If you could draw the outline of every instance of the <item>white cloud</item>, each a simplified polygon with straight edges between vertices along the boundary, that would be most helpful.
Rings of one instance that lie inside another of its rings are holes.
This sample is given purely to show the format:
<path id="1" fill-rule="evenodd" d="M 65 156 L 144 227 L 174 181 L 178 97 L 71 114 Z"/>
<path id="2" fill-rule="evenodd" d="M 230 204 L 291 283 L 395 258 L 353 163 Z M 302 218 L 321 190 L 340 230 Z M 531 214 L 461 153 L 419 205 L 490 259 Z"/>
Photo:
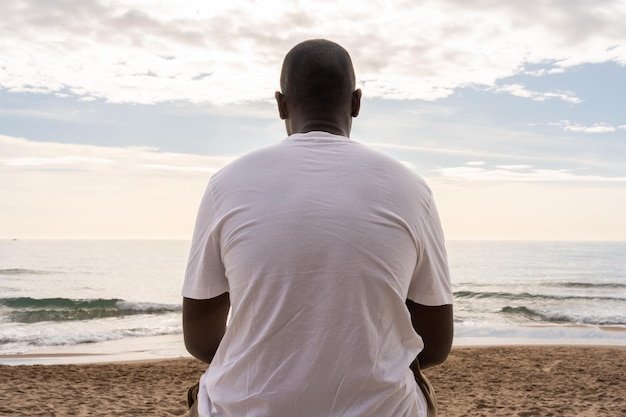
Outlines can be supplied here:
<path id="1" fill-rule="evenodd" d="M 99 174 L 105 172 L 107 176 L 112 175 L 116 176 L 123 172 L 136 174 L 144 170 L 168 170 L 174 172 L 191 172 L 212 173 L 234 159 L 234 157 L 210 156 L 161 152 L 154 148 L 142 147 L 110 147 L 50 142 L 37 142 L 24 139 L 0 135 L 0 167 L 4 167 L 3 173 L 17 173 L 24 169 L 30 172 L 40 169 L 47 173 L 55 169 L 70 169 Z"/>
<path id="2" fill-rule="evenodd" d="M 540 92 L 528 90 L 520 84 L 509 84 L 500 86 L 494 88 L 496 92 L 501 92 L 508 93 L 517 97 L 528 98 L 535 101 L 543 101 L 555 98 L 571 103 L 576 104 L 582 103 L 582 100 L 577 97 L 572 93 L 568 92 Z"/>
<path id="3" fill-rule="evenodd" d="M 112 162 L 110 159 L 87 157 L 72 155 L 67 156 L 51 157 L 46 158 L 28 157 L 7 159 L 3 161 L 5 165 L 11 167 L 34 167 L 57 166 L 73 166 L 79 164 L 85 164 L 89 165 L 94 164 L 98 165 L 101 164 L 108 164 Z"/>
<path id="4" fill-rule="evenodd" d="M 279 0 L 242 1 L 118 0 L 97 1 L 93 0 L 4 0 L 3 5 L 3 24 L 0 28 L 0 87 L 11 91 L 70 94 L 89 100 L 100 98 L 113 102 L 151 103 L 167 101 L 180 101 L 221 103 L 271 99 L 273 90 L 277 88 L 280 64 L 286 51 L 297 42 L 311 37 L 327 37 L 344 45 L 352 54 L 360 81 L 369 96 L 434 99 L 448 96 L 456 87 L 476 84 L 495 86 L 497 80 L 520 72 L 527 63 L 552 63 L 553 72 L 584 63 L 614 61 L 626 66 L 626 3 L 618 0 L 595 2 L 556 0 L 541 2 L 502 2 L 481 0 L 425 2 L 379 0 L 363 2 L 325 0 L 293 3 Z M 568 93 L 550 93 L 531 97 L 537 99 L 552 97 L 574 102 L 577 98 Z"/>
<path id="5" fill-rule="evenodd" d="M 447 156 L 462 156 L 472 158 L 482 158 L 506 161 L 521 161 L 526 162 L 531 159 L 535 161 L 541 161 L 552 164 L 556 163 L 569 165 L 574 164 L 587 166 L 606 167 L 607 162 L 597 162 L 588 159 L 576 157 L 551 154 L 532 153 L 524 152 L 505 152 L 487 151 L 480 149 L 473 148 L 424 146 L 365 141 L 364 144 L 384 151 L 401 151 L 414 152 L 421 155 L 428 154 L 433 154 Z M 483 161 L 478 160 L 466 162 L 466 166 L 479 166 L 487 164 Z M 526 164 L 515 164 L 515 166 L 521 166 Z M 537 140 L 543 140 L 540 136 Z"/>
<path id="6" fill-rule="evenodd" d="M 595 124 L 592 126 L 584 126 L 575 124 L 577 125 L 571 125 L 563 127 L 565 131 L 579 132 L 588 133 L 604 133 L 617 131 L 615 127 L 602 124 Z"/>
<path id="7" fill-rule="evenodd" d="M 444 178 L 455 180 L 482 181 L 505 182 L 546 182 L 587 183 L 591 182 L 600 183 L 626 183 L 626 177 L 612 177 L 596 175 L 579 175 L 566 169 L 544 169 L 538 168 L 530 169 L 533 167 L 526 165 L 503 165 L 493 168 L 484 168 L 463 166 L 455 167 L 443 167 L 436 170 Z"/>
<path id="8" fill-rule="evenodd" d="M 478 157 L 491 157 L 510 158 L 514 159 L 521 158 L 528 158 L 524 156 L 512 154 L 508 154 L 486 151 L 479 150 L 471 148 L 460 148 L 411 145 L 398 144 L 394 143 L 376 142 L 365 141 L 364 144 L 371 147 L 381 149 L 398 150 L 425 153 L 430 153 L 446 155 L 464 155 Z M 469 161 L 469 165 L 477 165 L 485 163 L 480 161 Z"/>
<path id="9" fill-rule="evenodd" d="M 4 196 L 0 211 L 0 236 L 9 237 L 168 237 L 189 238 L 199 201 L 210 176 L 234 158 L 160 152 L 152 148 L 121 148 L 33 141 L 0 135 L 0 195 Z"/>
<path id="10" fill-rule="evenodd" d="M 596 123 L 590 126 L 586 126 L 568 121 L 569 120 L 565 120 L 557 123 L 551 123 L 551 125 L 560 127 L 563 130 L 567 132 L 588 133 L 610 133 L 625 128 L 625 126 L 614 126 L 608 125 L 604 123 Z"/>
<path id="11" fill-rule="evenodd" d="M 524 71 L 523 74 L 528 75 L 539 77 L 542 76 L 556 74 L 560 74 L 565 72 L 565 68 L 549 68 L 551 69 L 530 70 Z"/>
<path id="12" fill-rule="evenodd" d="M 529 169 L 534 167 L 531 165 L 518 164 L 516 165 L 498 165 L 495 167 L 499 169 L 510 170 L 524 170 Z"/>
<path id="13" fill-rule="evenodd" d="M 174 165 L 154 164 L 144 164 L 140 166 L 149 170 L 177 172 L 191 172 L 206 173 L 211 174 L 215 172 L 215 169 L 210 167 L 196 166 L 178 166 Z"/>

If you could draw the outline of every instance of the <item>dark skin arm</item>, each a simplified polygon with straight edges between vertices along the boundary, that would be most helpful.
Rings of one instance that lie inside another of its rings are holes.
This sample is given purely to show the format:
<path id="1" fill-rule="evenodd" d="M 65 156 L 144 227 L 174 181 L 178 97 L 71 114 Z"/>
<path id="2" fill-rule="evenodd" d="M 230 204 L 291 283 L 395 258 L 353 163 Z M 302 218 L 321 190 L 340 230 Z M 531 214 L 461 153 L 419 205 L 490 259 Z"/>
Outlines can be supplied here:
<path id="1" fill-rule="evenodd" d="M 185 345 L 189 353 L 196 358 L 206 363 L 211 363 L 224 334 L 226 329 L 226 323 L 230 305 L 229 294 L 226 293 L 210 299 L 202 300 L 196 300 L 187 298 L 183 298 L 183 330 Z"/>
<path id="2" fill-rule="evenodd" d="M 416 332 L 422 337 L 424 344 L 424 348 L 417 357 L 419 364 L 415 361 L 411 367 L 418 366 L 422 369 L 424 369 L 437 365 L 445 361 L 450 351 L 453 337 L 453 309 L 452 305 L 433 306 L 425 306 L 407 299 L 406 304 L 411 316 L 412 325 Z"/>

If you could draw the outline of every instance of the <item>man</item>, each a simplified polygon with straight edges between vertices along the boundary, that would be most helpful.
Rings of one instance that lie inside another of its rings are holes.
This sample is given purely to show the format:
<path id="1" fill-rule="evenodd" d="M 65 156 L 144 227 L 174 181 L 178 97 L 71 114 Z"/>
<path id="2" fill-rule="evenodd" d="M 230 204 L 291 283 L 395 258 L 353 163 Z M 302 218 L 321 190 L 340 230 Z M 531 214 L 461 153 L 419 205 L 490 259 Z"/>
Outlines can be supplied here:
<path id="1" fill-rule="evenodd" d="M 277 144 L 244 156 L 212 176 L 200 207 L 183 288 L 183 324 L 186 347 L 193 356 L 211 365 L 200 381 L 197 405 L 200 416 L 267 417 L 379 417 L 426 416 L 427 401 L 416 382 L 422 369 L 446 360 L 452 341 L 452 297 L 443 236 L 431 193 L 425 183 L 402 164 L 349 139 L 352 119 L 359 114 L 361 91 L 355 88 L 355 75 L 349 55 L 341 46 L 326 40 L 310 40 L 297 45 L 285 57 L 280 82 L 282 91 L 275 94 L 280 117 L 285 121 L 288 138 Z M 230 307 L 230 322 L 225 326 Z"/>

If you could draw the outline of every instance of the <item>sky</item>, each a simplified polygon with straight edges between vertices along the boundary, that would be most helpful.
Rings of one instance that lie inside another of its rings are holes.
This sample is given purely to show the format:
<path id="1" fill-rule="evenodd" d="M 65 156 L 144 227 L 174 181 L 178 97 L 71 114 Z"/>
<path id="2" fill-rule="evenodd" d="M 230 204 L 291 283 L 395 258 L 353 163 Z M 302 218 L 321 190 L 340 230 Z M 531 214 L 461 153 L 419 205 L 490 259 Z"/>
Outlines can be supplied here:
<path id="1" fill-rule="evenodd" d="M 359 117 L 354 120 L 351 138 L 400 160 L 426 180 L 434 192 L 447 240 L 626 240 L 626 24 L 626 0 L 432 0 L 333 1 L 29 0 L 3 0 L 0 28 L 0 238 L 191 238 L 198 205 L 210 175 L 238 156 L 285 139 L 286 133 L 273 102 L 283 57 L 293 45 L 310 38 L 326 38 L 339 43 L 350 52 L 364 99 Z"/>

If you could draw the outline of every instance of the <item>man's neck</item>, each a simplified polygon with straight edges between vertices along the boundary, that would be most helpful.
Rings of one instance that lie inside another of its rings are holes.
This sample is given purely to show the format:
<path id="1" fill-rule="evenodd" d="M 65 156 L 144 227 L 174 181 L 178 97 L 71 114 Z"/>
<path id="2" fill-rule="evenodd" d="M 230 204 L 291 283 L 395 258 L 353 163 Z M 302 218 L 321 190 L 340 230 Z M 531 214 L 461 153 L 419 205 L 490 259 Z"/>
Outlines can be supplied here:
<path id="1" fill-rule="evenodd" d="M 332 126 L 316 124 L 307 127 L 303 127 L 291 133 L 306 133 L 310 132 L 317 131 L 325 132 L 340 136 L 349 137 L 349 132 L 343 129 L 337 128 Z"/>
<path id="2" fill-rule="evenodd" d="M 346 137 L 349 137 L 351 128 L 351 118 L 347 118 L 347 122 L 326 118 L 308 118 L 305 120 L 296 120 L 292 119 L 288 121 L 287 126 L 286 125 L 288 134 L 301 133 L 306 133 L 314 131 L 321 131 Z"/>

